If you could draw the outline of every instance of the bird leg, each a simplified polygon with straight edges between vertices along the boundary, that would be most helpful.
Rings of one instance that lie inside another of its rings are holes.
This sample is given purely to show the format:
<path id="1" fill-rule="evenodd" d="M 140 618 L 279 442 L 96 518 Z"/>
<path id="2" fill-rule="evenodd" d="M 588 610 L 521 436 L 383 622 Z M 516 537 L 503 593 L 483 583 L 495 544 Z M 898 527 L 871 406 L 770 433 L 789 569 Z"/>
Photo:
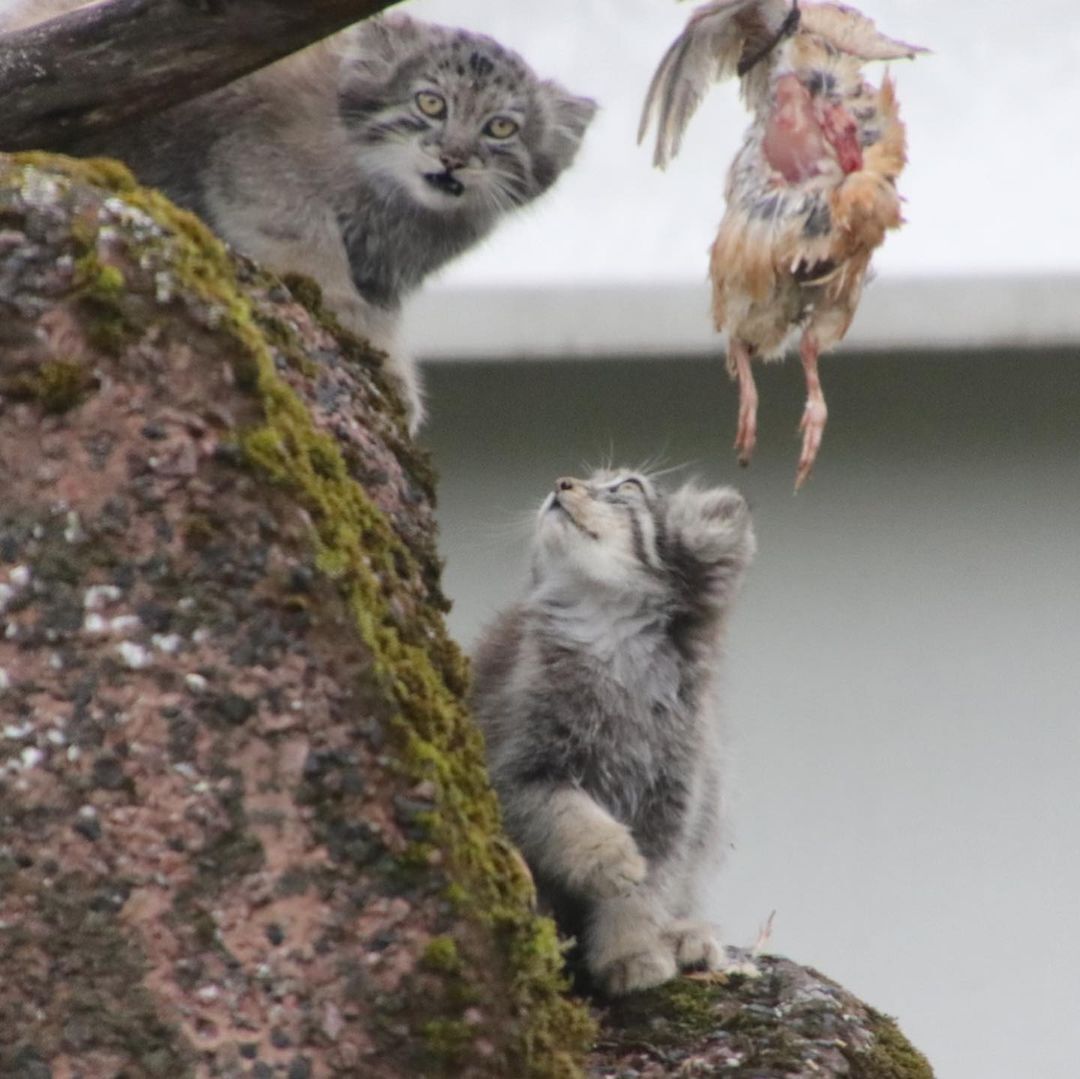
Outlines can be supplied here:
<path id="1" fill-rule="evenodd" d="M 807 389 L 807 398 L 799 429 L 803 436 L 802 448 L 796 475 L 795 489 L 798 490 L 810 474 L 820 446 L 827 417 L 827 409 L 818 374 L 819 345 L 812 331 L 806 330 L 800 339 L 800 357 L 803 365 Z"/>
<path id="2" fill-rule="evenodd" d="M 737 434 L 734 446 L 738 454 L 739 464 L 745 467 L 749 464 L 756 444 L 756 419 L 758 399 L 757 392 L 750 364 L 752 356 L 750 348 L 743 342 L 735 338 L 730 338 L 728 346 L 728 366 L 739 385 L 739 406 Z"/>

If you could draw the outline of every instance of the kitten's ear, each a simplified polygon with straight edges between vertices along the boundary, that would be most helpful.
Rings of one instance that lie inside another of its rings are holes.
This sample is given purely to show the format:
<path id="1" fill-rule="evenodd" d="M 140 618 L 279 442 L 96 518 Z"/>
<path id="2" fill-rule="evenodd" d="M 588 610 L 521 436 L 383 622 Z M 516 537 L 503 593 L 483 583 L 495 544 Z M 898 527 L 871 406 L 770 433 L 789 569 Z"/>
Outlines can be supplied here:
<path id="1" fill-rule="evenodd" d="M 555 81 L 547 80 L 539 84 L 537 98 L 545 117 L 544 143 L 537 152 L 535 175 L 541 191 L 550 186 L 564 169 L 570 165 L 577 153 L 586 130 L 598 109 L 597 103 L 592 99 L 572 95 Z"/>

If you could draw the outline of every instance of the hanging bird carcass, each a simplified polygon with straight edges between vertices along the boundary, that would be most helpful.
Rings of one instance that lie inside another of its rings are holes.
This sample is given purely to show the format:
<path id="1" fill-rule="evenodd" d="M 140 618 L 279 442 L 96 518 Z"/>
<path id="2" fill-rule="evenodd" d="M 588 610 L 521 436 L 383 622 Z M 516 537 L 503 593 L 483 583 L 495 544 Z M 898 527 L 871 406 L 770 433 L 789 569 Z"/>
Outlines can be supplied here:
<path id="1" fill-rule="evenodd" d="M 725 213 L 711 250 L 710 271 L 715 328 L 727 334 L 727 365 L 739 388 L 739 416 L 735 445 L 741 464 L 749 463 L 756 441 L 757 394 L 750 361 L 778 358 L 796 330 L 807 387 L 796 488 L 811 474 L 828 415 L 818 373 L 818 355 L 841 341 L 855 314 L 871 256 L 889 230 L 903 223 L 895 182 L 906 161 L 905 138 L 891 78 L 874 87 L 862 74 L 866 61 L 910 58 L 925 49 L 881 35 L 869 19 L 851 7 L 834 3 L 800 4 L 786 0 L 717 0 L 696 10 L 688 24 L 663 57 L 648 90 L 639 133 L 640 142 L 654 119 L 658 130 L 653 163 L 662 168 L 677 154 L 687 123 L 713 81 L 736 75 L 753 118 L 727 176 Z"/>

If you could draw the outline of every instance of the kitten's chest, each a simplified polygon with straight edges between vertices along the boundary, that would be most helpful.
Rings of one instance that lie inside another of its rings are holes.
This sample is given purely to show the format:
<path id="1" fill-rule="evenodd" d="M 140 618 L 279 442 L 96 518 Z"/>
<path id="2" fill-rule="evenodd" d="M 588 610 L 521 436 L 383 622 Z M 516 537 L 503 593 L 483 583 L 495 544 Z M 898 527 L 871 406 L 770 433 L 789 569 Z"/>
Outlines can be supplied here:
<path id="1" fill-rule="evenodd" d="M 683 674 L 677 658 L 670 648 L 649 639 L 631 638 L 622 642 L 608 653 L 598 655 L 592 659 L 597 678 L 605 683 L 608 690 L 649 706 L 670 704 L 677 698 Z"/>
<path id="2" fill-rule="evenodd" d="M 692 758 L 699 720 L 686 691 L 685 672 L 670 650 L 644 642 L 629 641 L 605 655 L 585 657 L 581 696 L 567 708 L 571 737 L 592 748 L 591 757 L 596 775 L 613 776 L 616 783 L 628 786 L 648 786 L 669 772 L 685 769 Z"/>

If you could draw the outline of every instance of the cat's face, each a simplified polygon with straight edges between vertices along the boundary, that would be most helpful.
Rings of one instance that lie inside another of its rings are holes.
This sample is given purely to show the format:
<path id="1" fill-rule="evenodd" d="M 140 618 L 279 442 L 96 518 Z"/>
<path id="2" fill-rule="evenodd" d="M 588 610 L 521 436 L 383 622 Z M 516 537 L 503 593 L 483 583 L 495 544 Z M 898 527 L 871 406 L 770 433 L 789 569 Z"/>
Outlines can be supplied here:
<path id="1" fill-rule="evenodd" d="M 538 519 L 534 553 L 534 572 L 538 578 L 560 577 L 619 590 L 652 587 L 663 569 L 660 547 L 662 541 L 661 500 L 648 478 L 632 471 L 602 470 L 584 480 L 566 477 L 560 478 L 542 504 Z"/>
<path id="2" fill-rule="evenodd" d="M 485 211 L 492 215 L 528 202 L 546 189 L 572 160 L 595 109 L 595 103 L 569 94 L 554 83 L 540 81 L 522 59 L 486 36 L 417 22 L 404 16 L 388 16 L 363 22 L 356 32 L 355 55 L 347 62 L 340 98 L 341 113 L 361 169 L 387 190 L 402 193 L 418 205 L 439 212 Z"/>

